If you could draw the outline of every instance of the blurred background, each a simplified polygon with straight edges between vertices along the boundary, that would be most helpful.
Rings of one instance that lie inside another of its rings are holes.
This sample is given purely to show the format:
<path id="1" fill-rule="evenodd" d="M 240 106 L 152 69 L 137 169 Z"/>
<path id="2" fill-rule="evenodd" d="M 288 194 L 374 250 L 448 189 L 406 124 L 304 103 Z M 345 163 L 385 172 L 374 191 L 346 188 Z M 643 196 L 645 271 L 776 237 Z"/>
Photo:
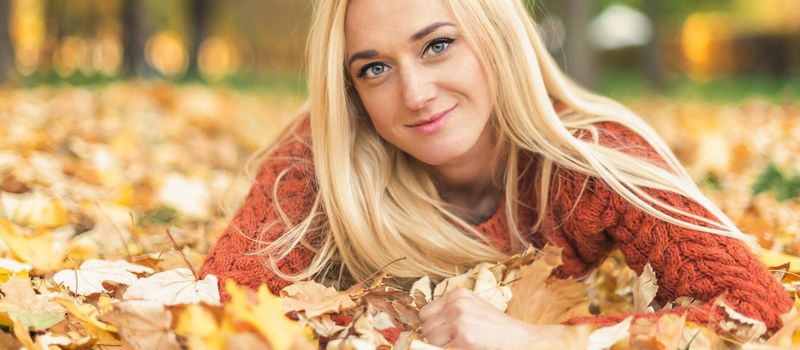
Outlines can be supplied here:
<path id="1" fill-rule="evenodd" d="M 0 0 L 0 218 L 26 229 L 49 228 L 43 234 L 58 243 L 53 247 L 79 247 L 82 256 L 120 257 L 164 251 L 172 246 L 163 233 L 168 227 L 190 260 L 198 266 L 248 192 L 253 174 L 244 170 L 252 153 L 271 142 L 296 113 L 305 98 L 304 48 L 312 7 L 312 0 Z M 800 254 L 800 58 L 800 0 L 528 0 L 528 5 L 550 50 L 570 76 L 594 90 L 622 101 L 655 127 L 711 199 L 766 248 L 778 253 Z M 766 263 L 774 267 L 787 261 L 783 258 Z M 790 269 L 800 274 L 800 259 Z"/>
<path id="2" fill-rule="evenodd" d="M 179 83 L 200 82 L 244 88 L 261 88 L 304 94 L 303 53 L 311 12 L 311 0 L 243 0 L 220 2 L 205 0 L 1 0 L 0 5 L 0 80 L 24 86 L 59 83 L 94 84 L 132 78 L 163 79 Z M 800 2 L 793 0 L 527 0 L 551 51 L 569 74 L 588 86 L 616 97 L 650 93 L 717 99 L 736 99 L 755 94 L 778 98 L 785 95 L 796 97 L 800 79 Z"/>

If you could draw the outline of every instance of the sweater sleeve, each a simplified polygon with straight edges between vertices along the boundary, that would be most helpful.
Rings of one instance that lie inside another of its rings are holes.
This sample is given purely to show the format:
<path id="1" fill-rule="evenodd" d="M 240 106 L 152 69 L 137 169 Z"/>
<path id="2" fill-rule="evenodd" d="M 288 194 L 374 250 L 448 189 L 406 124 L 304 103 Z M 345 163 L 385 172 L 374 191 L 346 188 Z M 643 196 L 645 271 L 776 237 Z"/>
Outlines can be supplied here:
<path id="1" fill-rule="evenodd" d="M 224 301 L 228 298 L 222 287 L 226 279 L 232 279 L 238 283 L 255 289 L 265 282 L 274 295 L 290 283 L 276 276 L 266 267 L 263 255 L 258 251 L 264 247 L 263 242 L 269 242 L 280 236 L 286 229 L 273 202 L 274 184 L 278 183 L 276 194 L 280 208 L 294 224 L 309 214 L 314 198 L 314 177 L 309 139 L 310 135 L 308 119 L 300 121 L 280 142 L 265 161 L 261 164 L 254 182 L 243 204 L 237 211 L 229 224 L 208 255 L 201 269 L 200 275 L 214 274 L 219 278 L 221 295 Z M 278 262 L 279 269 L 284 272 L 295 273 L 304 269 L 310 264 L 313 254 L 308 248 L 299 245 L 291 251 L 287 257 Z"/>
<path id="2" fill-rule="evenodd" d="M 726 304 L 745 316 L 763 321 L 770 335 L 781 327 L 780 315 L 790 310 L 793 303 L 777 280 L 747 247 L 740 240 L 685 228 L 657 219 L 629 203 L 601 180 L 562 171 L 559 192 L 553 209 L 562 213 L 563 220 L 555 235 L 561 242 L 555 242 L 564 248 L 564 268 L 556 272 L 562 276 L 580 276 L 600 264 L 617 245 L 624 255 L 626 262 L 637 274 L 641 274 L 645 265 L 649 262 L 655 271 L 659 290 L 655 300 L 660 306 L 681 296 L 691 297 L 703 304 L 696 306 L 685 306 L 653 313 L 593 316 L 570 319 L 567 324 L 591 323 L 602 326 L 614 324 L 628 317 L 657 317 L 665 313 L 687 313 L 687 321 L 710 325 L 720 332 L 719 321 L 726 319 L 726 312 L 714 302 L 718 296 L 723 296 Z M 632 153 L 658 162 L 662 160 L 641 137 L 617 124 L 603 125 L 606 136 L 601 136 L 601 142 L 623 145 Z M 714 218 L 705 208 L 683 196 L 664 191 L 646 190 L 655 198 L 683 210 L 709 219 Z M 699 220 L 683 217 L 681 219 L 703 226 Z M 580 188 L 585 181 L 586 187 L 581 193 Z"/>

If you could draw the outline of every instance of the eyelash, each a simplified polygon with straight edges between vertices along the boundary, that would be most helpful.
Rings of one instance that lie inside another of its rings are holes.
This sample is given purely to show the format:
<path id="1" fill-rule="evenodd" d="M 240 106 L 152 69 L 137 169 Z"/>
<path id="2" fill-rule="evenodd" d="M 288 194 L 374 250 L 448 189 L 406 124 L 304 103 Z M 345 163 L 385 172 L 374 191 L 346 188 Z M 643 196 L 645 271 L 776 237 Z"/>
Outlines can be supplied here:
<path id="1" fill-rule="evenodd" d="M 423 51 L 423 56 L 433 45 L 443 43 L 447 44 L 446 48 L 440 53 L 435 56 L 444 54 L 448 50 L 450 45 L 456 40 L 448 37 L 441 37 L 432 40 L 426 45 Z M 377 65 L 383 64 L 379 62 L 374 62 L 364 66 L 358 71 L 357 76 L 359 78 L 365 78 L 367 70 Z"/>

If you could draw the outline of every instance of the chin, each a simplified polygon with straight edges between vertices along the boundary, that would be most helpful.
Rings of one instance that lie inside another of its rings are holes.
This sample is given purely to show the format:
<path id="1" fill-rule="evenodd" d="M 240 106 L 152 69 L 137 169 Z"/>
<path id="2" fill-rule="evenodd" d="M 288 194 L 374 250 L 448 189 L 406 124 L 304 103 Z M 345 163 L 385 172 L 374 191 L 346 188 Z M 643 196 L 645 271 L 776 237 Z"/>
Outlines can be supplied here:
<path id="1" fill-rule="evenodd" d="M 446 164 L 467 154 L 468 148 L 460 149 L 464 147 L 443 149 L 439 147 L 427 147 L 429 148 L 420 149 L 413 153 L 408 153 L 410 154 L 419 161 L 431 166 L 438 166 Z"/>

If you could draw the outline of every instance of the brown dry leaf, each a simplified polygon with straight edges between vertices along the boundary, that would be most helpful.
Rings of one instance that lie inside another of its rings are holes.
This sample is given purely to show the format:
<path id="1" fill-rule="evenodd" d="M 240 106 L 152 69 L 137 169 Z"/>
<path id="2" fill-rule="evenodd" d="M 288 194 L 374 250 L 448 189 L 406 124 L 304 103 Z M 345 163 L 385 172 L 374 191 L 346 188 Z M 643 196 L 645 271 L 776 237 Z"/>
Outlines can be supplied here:
<path id="1" fill-rule="evenodd" d="M 117 328 L 122 339 L 135 350 L 144 350 L 157 349 L 164 350 L 181 349 L 176 336 L 171 328 L 172 322 L 172 314 L 160 303 L 144 300 L 134 300 L 119 302 L 113 311 L 99 316 L 100 320 L 113 325 Z"/>
<path id="2" fill-rule="evenodd" d="M 43 330 L 48 328 L 64 319 L 65 310 L 58 304 L 51 301 L 48 297 L 36 294 L 31 285 L 29 280 L 13 276 L 7 282 L 0 285 L 4 298 L 0 300 L 0 323 L 10 325 L 10 319 L 17 319 L 36 330 Z"/>
<path id="3" fill-rule="evenodd" d="M 332 288 L 313 281 L 302 281 L 286 287 L 280 291 L 280 295 L 283 299 L 283 308 L 285 312 L 298 311 L 304 311 L 308 318 L 316 317 L 323 314 L 340 312 L 353 309 L 356 305 L 347 293 L 339 292 Z"/>
<path id="4" fill-rule="evenodd" d="M 512 297 L 508 305 L 507 313 L 514 317 L 527 322 L 535 324 L 560 323 L 570 318 L 582 315 L 588 315 L 588 302 L 586 298 L 586 285 L 570 279 L 564 279 L 550 278 L 552 271 L 562 263 L 561 249 L 548 245 L 539 253 L 539 257 L 531 264 L 520 269 L 517 275 L 517 281 L 511 284 Z"/>
<path id="5" fill-rule="evenodd" d="M 650 263 L 647 263 L 644 267 L 641 275 L 634 280 L 633 287 L 634 312 L 641 313 L 651 313 L 655 311 L 651 304 L 657 295 L 658 287 L 656 276 Z"/>
<path id="6" fill-rule="evenodd" d="M 750 342 L 758 339 L 766 333 L 767 328 L 763 321 L 758 320 L 747 317 L 741 314 L 725 303 L 723 297 L 719 297 L 716 301 L 715 304 L 723 308 L 726 313 L 727 318 L 721 321 L 720 324 L 721 328 L 728 332 L 737 339 L 743 342 Z"/>

